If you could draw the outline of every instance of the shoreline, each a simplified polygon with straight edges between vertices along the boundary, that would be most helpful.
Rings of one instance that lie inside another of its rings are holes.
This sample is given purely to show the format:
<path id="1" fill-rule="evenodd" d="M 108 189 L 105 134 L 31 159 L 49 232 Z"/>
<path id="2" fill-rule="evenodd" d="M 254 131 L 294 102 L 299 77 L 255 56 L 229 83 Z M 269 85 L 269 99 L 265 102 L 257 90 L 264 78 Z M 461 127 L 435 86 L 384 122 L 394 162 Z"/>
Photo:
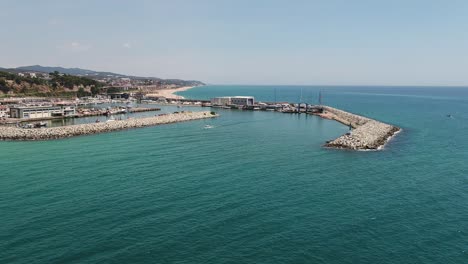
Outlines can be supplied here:
<path id="1" fill-rule="evenodd" d="M 183 86 L 185 87 L 181 87 L 173 89 L 164 89 L 156 91 L 156 93 L 151 93 L 146 95 L 160 96 L 164 97 L 167 99 L 186 99 L 185 97 L 178 95 L 174 94 L 178 92 L 186 91 L 195 87 L 199 87 L 197 86 Z"/>
<path id="2" fill-rule="evenodd" d="M 388 143 L 393 139 L 400 133 L 404 130 L 400 128 L 399 130 L 395 131 L 392 135 L 387 138 L 385 143 L 376 150 L 384 150 L 385 147 L 387 143 Z"/>

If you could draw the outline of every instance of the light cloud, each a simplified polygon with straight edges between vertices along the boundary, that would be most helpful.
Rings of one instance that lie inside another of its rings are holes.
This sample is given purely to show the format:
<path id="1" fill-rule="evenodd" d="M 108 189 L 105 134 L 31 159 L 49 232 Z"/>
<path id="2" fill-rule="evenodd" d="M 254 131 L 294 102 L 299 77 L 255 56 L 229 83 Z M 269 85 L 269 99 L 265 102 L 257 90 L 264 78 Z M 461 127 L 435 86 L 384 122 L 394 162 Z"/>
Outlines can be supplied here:
<path id="1" fill-rule="evenodd" d="M 50 19 L 47 21 L 48 25 L 54 26 L 59 24 L 59 21 L 57 19 L 53 18 L 51 19 Z"/>
<path id="2" fill-rule="evenodd" d="M 61 45 L 57 47 L 57 48 L 63 51 L 74 52 L 84 52 L 89 50 L 90 48 L 91 50 L 91 45 L 85 44 L 75 41 Z"/>
<path id="3" fill-rule="evenodd" d="M 129 49 L 130 47 L 131 49 L 131 44 L 129 43 L 124 43 L 122 46 L 125 48 Z"/>

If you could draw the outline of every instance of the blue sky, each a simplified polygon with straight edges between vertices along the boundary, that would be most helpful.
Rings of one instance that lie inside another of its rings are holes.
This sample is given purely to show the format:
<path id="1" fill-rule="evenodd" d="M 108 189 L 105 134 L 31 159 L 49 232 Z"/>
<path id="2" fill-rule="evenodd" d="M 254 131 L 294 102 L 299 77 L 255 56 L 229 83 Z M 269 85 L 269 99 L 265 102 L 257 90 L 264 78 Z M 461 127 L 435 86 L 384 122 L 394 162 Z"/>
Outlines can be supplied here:
<path id="1" fill-rule="evenodd" d="M 460 0 L 372 0 L 282 1 L 226 0 L 108 1 L 65 0 L 53 1 L 0 0 L 0 37 L 0 67 L 12 67 L 36 64 L 52 66 L 76 67 L 144 76 L 191 79 L 220 84 L 261 84 L 418 85 L 468 85 L 468 1 Z"/>

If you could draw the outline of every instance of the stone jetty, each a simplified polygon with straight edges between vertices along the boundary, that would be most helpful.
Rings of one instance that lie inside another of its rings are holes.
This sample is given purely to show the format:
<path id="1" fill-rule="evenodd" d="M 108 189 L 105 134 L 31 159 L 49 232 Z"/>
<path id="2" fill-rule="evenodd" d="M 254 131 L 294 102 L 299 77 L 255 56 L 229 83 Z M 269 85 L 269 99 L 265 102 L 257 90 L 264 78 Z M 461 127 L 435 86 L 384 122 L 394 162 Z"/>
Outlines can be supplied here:
<path id="1" fill-rule="evenodd" d="M 93 123 L 58 127 L 46 128 L 34 128 L 30 129 L 13 127 L 0 127 L 0 140 L 47 140 L 65 138 L 76 136 L 93 134 L 135 128 L 165 124 L 201 119 L 217 117 L 218 115 L 213 112 L 204 111 L 202 112 L 184 112 L 168 114 L 162 114 L 154 117 L 138 118 L 99 123 Z"/>
<path id="2" fill-rule="evenodd" d="M 341 136 L 334 140 L 328 141 L 325 145 L 326 147 L 343 149 L 360 150 L 374 150 L 381 149 L 391 137 L 401 130 L 398 127 L 380 122 L 372 119 L 354 114 L 327 106 L 322 106 L 323 113 L 318 114 L 322 117 L 335 120 L 353 128 L 351 131 Z"/>

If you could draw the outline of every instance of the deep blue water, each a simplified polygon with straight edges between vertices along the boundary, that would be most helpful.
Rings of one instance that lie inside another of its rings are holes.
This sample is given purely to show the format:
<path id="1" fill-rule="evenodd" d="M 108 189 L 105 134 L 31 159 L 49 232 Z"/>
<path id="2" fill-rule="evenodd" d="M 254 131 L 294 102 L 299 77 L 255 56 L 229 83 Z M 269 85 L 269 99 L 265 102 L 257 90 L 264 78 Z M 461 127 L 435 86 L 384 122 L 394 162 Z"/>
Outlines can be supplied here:
<path id="1" fill-rule="evenodd" d="M 203 98 L 226 95 L 252 95 L 262 101 L 274 101 L 276 92 L 276 101 L 300 101 L 302 89 L 302 102 L 317 103 L 318 91 L 322 91 L 324 103 L 400 126 L 404 129 L 382 152 L 358 152 L 323 149 L 321 144 L 346 132 L 347 128 L 335 122 L 311 116 L 215 109 L 222 115 L 218 118 L 45 142 L 0 142 L 0 263 L 447 263 L 468 263 L 468 96 L 468 88 L 432 87 L 363 87 L 205 86 L 180 93 L 186 97 Z M 203 129 L 206 124 L 212 125 L 213 129 Z M 169 107 L 164 111 L 176 110 Z"/>

